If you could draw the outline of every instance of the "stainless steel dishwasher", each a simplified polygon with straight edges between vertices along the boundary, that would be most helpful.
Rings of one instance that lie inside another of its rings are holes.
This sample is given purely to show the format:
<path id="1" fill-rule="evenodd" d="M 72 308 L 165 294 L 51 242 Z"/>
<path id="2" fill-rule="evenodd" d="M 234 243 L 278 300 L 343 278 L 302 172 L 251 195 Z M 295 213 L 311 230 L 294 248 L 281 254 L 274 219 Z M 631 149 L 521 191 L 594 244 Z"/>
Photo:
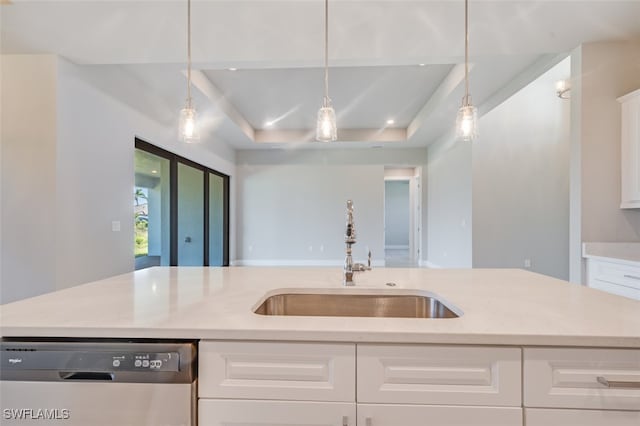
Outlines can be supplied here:
<path id="1" fill-rule="evenodd" d="M 196 347 L 195 343 L 171 342 L 167 343 L 159 342 L 150 343 L 113 341 L 79 342 L 62 341 L 56 342 L 2 340 L 1 345 L 0 382 L 1 410 L 0 425 L 54 425 L 111 426 L 117 425 L 190 426 L 196 425 L 196 385 L 195 381 Z"/>

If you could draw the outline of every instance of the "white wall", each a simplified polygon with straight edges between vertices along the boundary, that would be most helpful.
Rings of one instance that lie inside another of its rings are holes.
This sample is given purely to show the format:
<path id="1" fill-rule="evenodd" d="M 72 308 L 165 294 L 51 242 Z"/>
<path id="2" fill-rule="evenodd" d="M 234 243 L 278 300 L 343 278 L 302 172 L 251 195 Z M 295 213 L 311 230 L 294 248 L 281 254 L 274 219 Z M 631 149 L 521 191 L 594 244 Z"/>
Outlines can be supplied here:
<path id="1" fill-rule="evenodd" d="M 401 166 L 419 166 L 427 160 L 425 150 L 335 150 L 317 151 L 292 149 L 285 151 L 242 151 L 238 153 L 237 180 L 238 243 L 236 264 L 319 264 L 342 265 L 345 253 L 344 238 L 346 215 L 346 199 L 354 200 L 357 242 L 354 246 L 354 258 L 359 261 L 365 261 L 368 247 L 372 252 L 372 257 L 378 264 L 384 260 L 384 165 Z"/>
<path id="2" fill-rule="evenodd" d="M 116 72 L 112 73 L 90 66 L 77 66 L 65 60 L 49 56 L 5 56 L 2 63 L 3 74 L 2 123 L 30 113 L 38 117 L 38 125 L 28 129 L 29 143 L 21 142 L 21 151 L 13 150 L 15 138 L 6 138 L 3 125 L 3 193 L 3 265 L 10 263 L 12 267 L 2 273 L 3 303 L 30 295 L 67 287 L 133 270 L 133 235 L 132 194 L 134 183 L 134 137 L 140 138 L 229 175 L 235 176 L 234 155 L 222 145 L 207 141 L 199 145 L 183 145 L 176 141 L 177 129 L 162 124 L 110 95 L 112 88 L 128 87 L 132 97 L 136 97 L 136 82 L 126 81 L 126 74 Z M 6 229 L 17 229 L 21 222 L 12 206 L 21 210 L 37 212 L 30 219 L 30 229 L 38 231 L 7 237 Z M 121 232 L 111 232 L 112 221 L 121 221 Z M 39 191 L 35 197 L 17 197 L 31 189 Z M 27 175 L 42 172 L 43 176 L 36 181 Z M 152 101 L 152 96 L 146 93 L 139 98 Z M 26 160 L 36 160 L 35 167 Z M 26 265 L 33 270 L 24 272 Z M 24 85 L 26 92 L 17 88 Z M 47 154 L 35 155 L 40 150 Z M 47 191 L 39 189 L 44 184 Z"/>
<path id="3" fill-rule="evenodd" d="M 481 136 L 473 145 L 473 267 L 524 267 L 525 259 L 530 259 L 532 271 L 568 280 L 569 200 L 569 149 L 570 103 L 557 97 L 555 93 L 555 82 L 570 76 L 570 60 L 566 59 L 481 118 L 479 123 Z"/>
<path id="4" fill-rule="evenodd" d="M 471 145 L 467 143 L 453 143 L 446 138 L 428 148 L 427 187 L 427 200 L 426 207 L 428 220 L 427 225 L 427 242 L 428 266 L 454 268 L 469 268 L 472 264 L 472 214 Z"/>
<path id="5" fill-rule="evenodd" d="M 430 266 L 445 267 L 524 267 L 524 259 L 531 259 L 532 270 L 561 278 L 568 278 L 569 132 L 569 102 L 562 102 L 554 93 L 555 80 L 569 77 L 569 61 L 564 61 L 483 116 L 479 120 L 480 137 L 474 143 L 456 142 L 451 135 L 428 147 L 429 160 L 427 172 L 428 194 L 428 258 Z"/>
<path id="6" fill-rule="evenodd" d="M 54 290 L 56 286 L 55 277 L 56 170 L 55 165 L 56 139 L 56 92 L 57 62 L 55 56 L 2 55 L 1 60 L 1 139 L 2 162 L 0 169 L 2 186 L 1 191 L 2 206 L 1 215 L 2 237 L 0 241 L 2 257 L 0 276 L 0 304 Z"/>
<path id="7" fill-rule="evenodd" d="M 576 173 L 581 179 L 573 182 L 581 195 L 579 205 L 575 199 L 572 208 L 581 219 L 580 236 L 572 235 L 572 281 L 582 282 L 579 251 L 581 242 L 640 242 L 640 211 L 619 209 L 621 192 L 620 175 L 620 144 L 621 108 L 617 98 L 640 87 L 640 43 L 603 42 L 584 44 L 575 53 L 580 59 L 580 66 L 573 75 L 576 98 L 572 103 L 579 102 L 579 114 L 576 118 L 576 124 L 579 135 L 574 141 L 574 156 L 580 156 L 574 162 L 574 169 L 579 168 Z"/>

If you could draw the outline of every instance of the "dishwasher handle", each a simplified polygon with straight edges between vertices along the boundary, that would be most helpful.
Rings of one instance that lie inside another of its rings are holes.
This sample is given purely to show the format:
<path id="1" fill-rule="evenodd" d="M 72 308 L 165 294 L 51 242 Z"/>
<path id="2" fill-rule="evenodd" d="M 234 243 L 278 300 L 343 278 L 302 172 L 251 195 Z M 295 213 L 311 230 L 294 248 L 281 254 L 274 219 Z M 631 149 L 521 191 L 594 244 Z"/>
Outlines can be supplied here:
<path id="1" fill-rule="evenodd" d="M 80 380 L 103 381 L 114 381 L 114 373 L 104 372 L 90 372 L 78 371 L 70 372 L 60 371 L 59 374 L 60 378 L 64 380 L 75 380 L 80 381 Z"/>

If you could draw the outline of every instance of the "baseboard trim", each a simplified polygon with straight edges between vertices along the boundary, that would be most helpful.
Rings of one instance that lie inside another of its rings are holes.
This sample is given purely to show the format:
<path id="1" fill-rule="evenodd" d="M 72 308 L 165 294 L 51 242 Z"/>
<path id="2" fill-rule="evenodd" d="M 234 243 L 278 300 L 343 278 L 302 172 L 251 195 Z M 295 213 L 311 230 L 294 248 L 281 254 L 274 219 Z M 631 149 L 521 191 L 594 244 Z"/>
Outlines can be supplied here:
<path id="1" fill-rule="evenodd" d="M 430 260 L 420 260 L 420 265 L 429 268 L 438 269 L 442 269 L 442 267 L 441 266 L 429 261 Z"/>

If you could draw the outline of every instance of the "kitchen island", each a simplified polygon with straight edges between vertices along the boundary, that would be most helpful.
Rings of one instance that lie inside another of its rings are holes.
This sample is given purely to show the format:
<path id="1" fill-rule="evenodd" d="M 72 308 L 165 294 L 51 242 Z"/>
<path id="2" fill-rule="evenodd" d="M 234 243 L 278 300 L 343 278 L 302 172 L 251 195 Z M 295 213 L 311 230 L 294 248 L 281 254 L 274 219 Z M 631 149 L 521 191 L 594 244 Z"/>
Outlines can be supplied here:
<path id="1" fill-rule="evenodd" d="M 166 338 L 378 342 L 577 346 L 640 348 L 640 303 L 538 274 L 516 269 L 477 269 L 455 270 L 421 269 L 377 269 L 357 274 L 355 287 L 342 287 L 342 274 L 339 268 L 276 268 L 242 267 L 234 268 L 157 267 L 126 274 L 1 306 L 1 336 Z M 257 315 L 252 312 L 269 293 L 279 289 L 333 289 L 337 291 L 384 291 L 423 290 L 433 293 L 462 312 L 459 318 L 435 319 L 315 317 L 286 317 Z"/>
<path id="2" fill-rule="evenodd" d="M 487 425 L 498 426 L 579 425 L 637 426 L 640 421 L 640 302 L 525 271 L 507 269 L 493 270 L 377 269 L 355 275 L 355 287 L 343 287 L 340 268 L 170 268 L 156 267 L 127 274 L 2 306 L 2 337 L 165 339 L 190 339 L 199 340 L 198 419 L 199 425 L 251 424 L 418 426 L 427 418 L 441 425 Z M 259 315 L 253 312 L 269 295 L 285 292 L 340 293 L 385 293 L 434 295 L 458 314 L 457 318 L 393 318 L 282 316 Z"/>

